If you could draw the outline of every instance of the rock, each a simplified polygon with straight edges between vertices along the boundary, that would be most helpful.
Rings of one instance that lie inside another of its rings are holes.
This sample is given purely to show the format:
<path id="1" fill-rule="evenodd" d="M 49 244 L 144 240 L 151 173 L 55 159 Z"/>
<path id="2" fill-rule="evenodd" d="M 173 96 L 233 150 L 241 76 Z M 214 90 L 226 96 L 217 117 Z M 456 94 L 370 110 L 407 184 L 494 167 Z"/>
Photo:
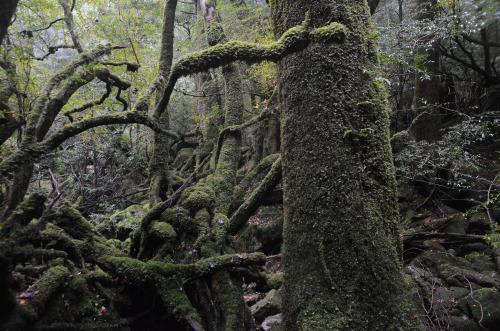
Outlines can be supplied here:
<path id="1" fill-rule="evenodd" d="M 274 329 L 275 331 L 281 322 L 281 314 L 277 314 L 266 318 L 261 325 L 261 328 L 265 331 L 273 330 Z"/>
<path id="2" fill-rule="evenodd" d="M 500 295 L 496 289 L 492 288 L 484 288 L 474 291 L 473 296 L 470 295 L 460 301 L 459 304 L 462 307 L 467 306 L 468 311 L 476 321 L 481 321 L 482 326 L 490 330 L 498 330 L 500 323 Z"/>
<path id="3" fill-rule="evenodd" d="M 441 276 L 449 282 L 452 278 L 456 279 L 462 283 L 466 284 L 466 280 L 474 284 L 474 283 L 482 287 L 500 287 L 500 279 L 495 271 L 486 271 L 482 273 L 467 269 L 448 265 L 443 268 Z"/>
<path id="4" fill-rule="evenodd" d="M 253 317 L 259 322 L 264 321 L 265 317 L 271 316 L 275 314 L 280 313 L 281 309 L 281 290 L 276 290 L 272 289 L 266 296 L 266 297 L 254 305 L 250 307 Z"/>
<path id="5" fill-rule="evenodd" d="M 107 238 L 110 239 L 118 239 L 122 241 L 126 240 L 131 232 L 138 228 L 140 225 L 141 219 L 146 215 L 150 208 L 149 203 L 144 205 L 133 205 L 110 216 L 109 220 L 101 223 L 96 226 L 96 230 Z"/>
<path id="6" fill-rule="evenodd" d="M 461 316 L 451 316 L 449 317 L 450 329 L 456 331 L 477 331 L 482 330 L 477 323 L 469 318 L 465 315 Z"/>
<path id="7" fill-rule="evenodd" d="M 451 220 L 449 222 L 442 230 L 442 232 L 447 233 L 452 233 L 465 234 L 466 220 L 461 214 L 455 214 L 456 216 Z"/>
<path id="8" fill-rule="evenodd" d="M 184 190 L 181 197 L 182 202 L 183 206 L 187 209 L 194 215 L 198 211 L 203 209 L 207 209 L 208 211 L 212 211 L 215 205 L 215 194 L 211 188 L 207 186 L 201 185 L 197 185 L 199 186 L 190 187 Z"/>
<path id="9" fill-rule="evenodd" d="M 496 265 L 490 254 L 485 254 L 485 252 L 481 253 L 475 252 L 464 257 L 471 262 L 471 266 L 476 272 L 495 271 L 496 269 Z"/>
<path id="10" fill-rule="evenodd" d="M 467 233 L 472 234 L 482 235 L 486 234 L 490 232 L 490 225 L 488 217 L 486 213 L 484 212 L 477 212 L 472 215 L 469 220 L 468 223 Z"/>
<path id="11" fill-rule="evenodd" d="M 470 292 L 469 288 L 463 287 L 438 287 L 434 292 L 432 297 L 433 301 L 433 305 L 435 312 L 437 316 L 441 321 L 441 322 L 446 323 L 448 319 L 448 313 L 452 314 L 456 311 L 459 311 L 455 309 L 457 305 L 459 300 L 466 297 Z"/>

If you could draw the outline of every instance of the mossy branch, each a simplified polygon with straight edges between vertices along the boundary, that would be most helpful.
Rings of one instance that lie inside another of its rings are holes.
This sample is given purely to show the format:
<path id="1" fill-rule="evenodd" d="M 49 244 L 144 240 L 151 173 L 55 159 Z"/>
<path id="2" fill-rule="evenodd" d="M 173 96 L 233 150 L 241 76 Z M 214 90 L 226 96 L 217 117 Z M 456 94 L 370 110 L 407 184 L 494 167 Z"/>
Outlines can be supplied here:
<path id="1" fill-rule="evenodd" d="M 79 107 L 77 107 L 67 111 L 64 111 L 62 114 L 66 116 L 70 119 L 71 122 L 73 122 L 73 118 L 69 115 L 80 112 L 85 111 L 85 110 L 97 105 L 101 105 L 108 98 L 112 91 L 112 89 L 111 84 L 107 83 L 106 86 L 106 91 L 101 97 L 99 100 L 94 100 L 87 103 Z"/>
<path id="2" fill-rule="evenodd" d="M 140 243 L 139 250 L 137 254 L 140 258 L 144 254 L 143 249 L 145 246 L 145 241 L 147 237 L 147 233 L 149 226 L 154 220 L 158 219 L 163 212 L 175 204 L 180 198 L 183 192 L 194 180 L 198 174 L 209 160 L 210 160 L 212 153 L 209 153 L 207 157 L 203 160 L 195 171 L 184 181 L 183 185 L 174 192 L 169 199 L 165 201 L 154 206 L 141 220 L 141 227 L 142 233 Z"/>
<path id="3" fill-rule="evenodd" d="M 264 111 L 262 113 L 255 117 L 242 124 L 238 125 L 235 125 L 224 128 L 219 134 L 215 156 L 215 163 L 217 166 L 217 164 L 222 146 L 223 139 L 225 134 L 237 132 L 262 120 L 268 117 L 270 112 Z"/>
<path id="4" fill-rule="evenodd" d="M 257 189 L 255 189 L 249 199 L 242 204 L 231 217 L 229 222 L 228 233 L 234 235 L 245 225 L 248 219 L 258 208 L 269 194 L 280 181 L 282 176 L 281 161 L 281 156 L 279 156 L 273 164 L 269 172 Z"/>
<path id="5" fill-rule="evenodd" d="M 45 151 L 49 151 L 58 146 L 64 141 L 71 137 L 90 129 L 99 126 L 114 124 L 125 124 L 136 123 L 145 125 L 156 131 L 177 139 L 181 138 L 179 134 L 171 131 L 165 130 L 157 126 L 153 118 L 145 114 L 133 111 L 127 111 L 118 113 L 103 115 L 82 120 L 65 126 L 58 130 L 46 139 L 41 145 Z"/>
<path id="6" fill-rule="evenodd" d="M 28 122 L 26 134 L 29 136 L 33 136 L 38 122 L 39 122 L 41 116 L 46 113 L 47 105 L 50 99 L 50 96 L 55 87 L 56 87 L 64 81 L 72 76 L 80 68 L 86 65 L 97 63 L 101 56 L 110 54 L 112 50 L 116 48 L 110 44 L 102 44 L 86 52 L 80 54 L 49 79 L 43 90 L 38 98 L 33 111 Z"/>
<path id="7" fill-rule="evenodd" d="M 111 72 L 110 70 L 104 67 L 100 67 L 95 69 L 95 73 L 97 77 L 98 78 L 103 81 L 107 83 L 117 87 L 123 90 L 124 90 L 128 89 L 131 85 L 131 83 L 124 80 L 119 77 Z"/>
<path id="8" fill-rule="evenodd" d="M 102 62 L 100 63 L 104 65 L 115 66 L 121 66 L 125 65 L 126 66 L 126 70 L 130 72 L 136 72 L 140 67 L 140 65 L 136 63 L 126 62 Z"/>
<path id="9" fill-rule="evenodd" d="M 163 94 L 162 98 L 155 111 L 155 116 L 159 116 L 167 108 L 170 97 L 177 80 L 181 77 L 219 67 L 235 61 L 243 61 L 249 64 L 265 61 L 277 61 L 290 54 L 298 52 L 304 49 L 312 43 L 338 43 L 343 42 L 347 34 L 347 30 L 344 25 L 337 23 L 331 23 L 330 25 L 309 31 L 306 24 L 292 28 L 283 34 L 279 40 L 269 45 L 261 45 L 238 41 L 232 41 L 224 44 L 220 44 L 198 52 L 181 57 L 173 67 Z"/>
<path id="10" fill-rule="evenodd" d="M 22 144 L 15 152 L 4 159 L 0 164 L 0 176 L 5 176 L 16 168 L 20 163 L 29 162 L 34 162 L 43 155 L 58 147 L 61 143 L 70 138 L 92 128 L 105 125 L 120 124 L 129 124 L 133 123 L 142 124 L 149 127 L 155 131 L 168 135 L 177 139 L 181 139 L 181 135 L 171 131 L 165 130 L 157 125 L 154 119 L 150 116 L 141 112 L 131 111 L 123 112 L 105 115 L 86 119 L 66 125 L 59 129 L 43 141 L 35 144 L 28 142 Z"/>
<path id="11" fill-rule="evenodd" d="M 157 274 L 166 277 L 178 276 L 185 277 L 185 281 L 206 276 L 211 275 L 220 270 L 235 267 L 245 267 L 253 265 L 262 265 L 266 263 L 266 255 L 263 253 L 244 253 L 242 254 L 229 254 L 202 259 L 192 264 L 183 264 L 165 263 L 154 261 L 143 262 L 136 259 L 125 257 L 114 257 L 108 256 L 103 259 L 106 265 L 117 273 L 127 276 L 127 278 L 154 281 Z"/>

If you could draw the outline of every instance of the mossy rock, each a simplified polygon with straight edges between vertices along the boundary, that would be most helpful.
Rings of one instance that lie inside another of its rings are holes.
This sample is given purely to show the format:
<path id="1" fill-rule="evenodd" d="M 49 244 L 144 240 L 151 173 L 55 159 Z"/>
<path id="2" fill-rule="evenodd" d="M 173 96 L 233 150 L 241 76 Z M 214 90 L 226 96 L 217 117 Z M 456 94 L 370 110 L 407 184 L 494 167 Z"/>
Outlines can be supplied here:
<path id="1" fill-rule="evenodd" d="M 459 300 L 466 297 L 470 292 L 469 288 L 463 287 L 437 287 L 432 294 L 432 301 L 436 316 L 438 318 L 445 324 L 448 317 L 448 312 L 455 311 L 458 313 L 459 310 L 453 310 Z"/>
<path id="2" fill-rule="evenodd" d="M 490 229 L 490 224 L 489 219 L 486 213 L 484 212 L 478 212 L 471 215 L 468 221 L 467 228 L 467 233 L 472 234 L 483 235 L 489 233 L 491 228 Z"/>
<path id="3" fill-rule="evenodd" d="M 254 305 L 250 307 L 253 317 L 259 322 L 261 322 L 267 317 L 277 314 L 281 312 L 281 294 L 280 290 L 272 289 L 265 297 L 265 298 L 258 302 Z"/>
<path id="4" fill-rule="evenodd" d="M 61 228 L 68 234 L 75 239 L 85 239 L 90 237 L 96 233 L 93 226 L 81 215 L 81 213 L 68 202 L 65 201 L 61 207 L 57 210 L 53 217 L 52 222 L 54 224 Z"/>
<path id="5" fill-rule="evenodd" d="M 199 223 L 196 216 L 202 211 L 197 212 L 194 218 L 189 217 L 189 211 L 183 208 L 168 208 L 162 215 L 160 219 L 163 222 L 169 223 L 175 228 L 178 233 L 186 234 L 190 236 L 198 234 L 199 228 Z M 204 211 L 208 214 L 205 209 L 201 210 Z"/>
<path id="6" fill-rule="evenodd" d="M 272 274 L 266 275 L 266 282 L 268 287 L 270 288 L 277 289 L 281 287 L 283 283 L 283 273 L 274 273 Z"/>
<path id="7" fill-rule="evenodd" d="M 142 205 L 133 205 L 110 216 L 110 218 L 108 222 L 103 223 L 96 228 L 97 230 L 108 238 L 115 238 L 123 241 L 128 237 L 130 233 L 139 227 L 142 219 L 147 213 L 151 209 L 149 204 Z"/>
<path id="8" fill-rule="evenodd" d="M 470 262 L 471 266 L 474 270 L 478 272 L 489 271 L 495 271 L 496 269 L 496 265 L 493 259 L 490 254 L 486 254 L 485 252 L 476 252 L 469 254 L 464 257 L 466 259 Z"/>
<path id="9" fill-rule="evenodd" d="M 173 167 L 176 168 L 180 167 L 183 164 L 191 157 L 194 151 L 193 148 L 182 148 L 179 152 L 173 163 Z"/>
<path id="10" fill-rule="evenodd" d="M 151 242 L 147 244 L 150 246 L 155 242 L 158 246 L 162 244 L 169 243 L 173 246 L 175 242 L 177 235 L 173 227 L 169 224 L 164 222 L 155 221 L 150 224 L 149 230 L 149 238 Z"/>
<path id="11" fill-rule="evenodd" d="M 500 325 L 500 295 L 497 289 L 493 288 L 483 288 L 475 291 L 474 290 L 473 297 L 470 295 L 459 301 L 459 306 L 463 308 L 477 321 L 482 320 L 482 325 L 489 330 L 498 330 L 498 326 Z"/>
<path id="12" fill-rule="evenodd" d="M 484 330 L 477 323 L 477 322 L 469 318 L 465 315 L 461 315 L 463 316 L 450 316 L 449 319 L 450 329 L 456 331 L 477 331 Z"/>
<path id="13" fill-rule="evenodd" d="M 402 151 L 410 142 L 412 140 L 408 131 L 407 130 L 403 130 L 394 134 L 391 138 L 390 141 L 392 148 L 393 153 L 396 154 Z"/>
<path id="14" fill-rule="evenodd" d="M 107 244 L 116 248 L 123 252 L 129 252 L 131 240 L 130 238 L 125 239 L 127 240 L 122 241 L 118 239 L 110 239 L 106 241 Z"/>
<path id="15" fill-rule="evenodd" d="M 466 218 L 461 214 L 457 214 L 442 230 L 442 232 L 446 233 L 450 233 L 465 234 L 466 232 Z"/>
<path id="16" fill-rule="evenodd" d="M 166 222 L 169 223 L 175 227 L 180 227 L 183 222 L 184 222 L 187 217 L 188 219 L 188 211 L 185 209 L 178 207 L 180 208 L 170 208 L 164 211 L 160 219 L 162 222 Z"/>
<path id="17" fill-rule="evenodd" d="M 260 228 L 259 229 L 257 237 L 260 243 L 262 244 L 264 251 L 272 252 L 273 248 L 280 245 L 282 241 L 283 221 L 283 217 L 281 216 L 272 222 Z"/>
<path id="18" fill-rule="evenodd" d="M 213 190 L 209 187 L 202 185 L 193 187 L 187 188 L 183 193 L 181 197 L 183 206 L 187 209 L 194 215 L 197 211 L 202 209 L 206 209 L 210 212 L 212 212 L 215 206 L 215 194 Z"/>
<path id="19" fill-rule="evenodd" d="M 258 226 L 255 224 L 249 224 L 244 230 L 238 237 L 234 242 L 232 246 L 233 246 L 235 250 L 241 252 L 256 251 L 260 251 L 263 247 L 257 238 L 258 234 Z"/>

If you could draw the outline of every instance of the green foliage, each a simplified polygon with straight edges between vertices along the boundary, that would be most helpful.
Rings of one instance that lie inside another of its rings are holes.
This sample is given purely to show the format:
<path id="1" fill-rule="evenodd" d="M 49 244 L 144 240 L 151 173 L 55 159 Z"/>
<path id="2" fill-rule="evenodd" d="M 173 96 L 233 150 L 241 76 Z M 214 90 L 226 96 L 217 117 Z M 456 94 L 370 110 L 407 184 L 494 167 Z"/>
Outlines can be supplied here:
<path id="1" fill-rule="evenodd" d="M 488 189 L 490 182 L 486 177 L 484 170 L 490 168 L 493 172 L 496 168 L 491 162 L 492 158 L 499 158 L 498 151 L 494 148 L 500 140 L 500 119 L 496 113 L 485 113 L 481 115 L 471 117 L 447 129 L 442 139 L 434 143 L 410 141 L 407 147 L 395 155 L 395 160 L 397 175 L 405 179 L 436 185 L 444 188 L 467 192 L 475 192 L 477 201 L 486 200 L 484 194 Z M 477 149 L 478 145 L 491 146 L 493 149 L 484 149 L 479 153 Z"/>
<path id="2" fill-rule="evenodd" d="M 493 230 L 492 233 L 485 235 L 484 238 L 487 243 L 493 247 L 499 247 L 500 245 L 500 225 L 495 223 L 493 226 Z"/>

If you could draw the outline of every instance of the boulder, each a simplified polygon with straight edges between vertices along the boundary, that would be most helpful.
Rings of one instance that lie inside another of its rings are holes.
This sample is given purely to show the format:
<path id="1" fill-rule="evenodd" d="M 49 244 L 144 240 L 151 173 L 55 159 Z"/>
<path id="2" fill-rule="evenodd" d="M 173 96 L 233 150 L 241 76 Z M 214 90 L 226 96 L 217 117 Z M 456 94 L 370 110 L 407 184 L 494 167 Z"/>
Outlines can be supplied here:
<path id="1" fill-rule="evenodd" d="M 275 290 L 273 289 L 267 294 L 265 298 L 261 300 L 254 305 L 250 307 L 253 316 L 258 322 L 262 322 L 265 318 L 276 314 L 281 312 L 281 290 Z"/>

